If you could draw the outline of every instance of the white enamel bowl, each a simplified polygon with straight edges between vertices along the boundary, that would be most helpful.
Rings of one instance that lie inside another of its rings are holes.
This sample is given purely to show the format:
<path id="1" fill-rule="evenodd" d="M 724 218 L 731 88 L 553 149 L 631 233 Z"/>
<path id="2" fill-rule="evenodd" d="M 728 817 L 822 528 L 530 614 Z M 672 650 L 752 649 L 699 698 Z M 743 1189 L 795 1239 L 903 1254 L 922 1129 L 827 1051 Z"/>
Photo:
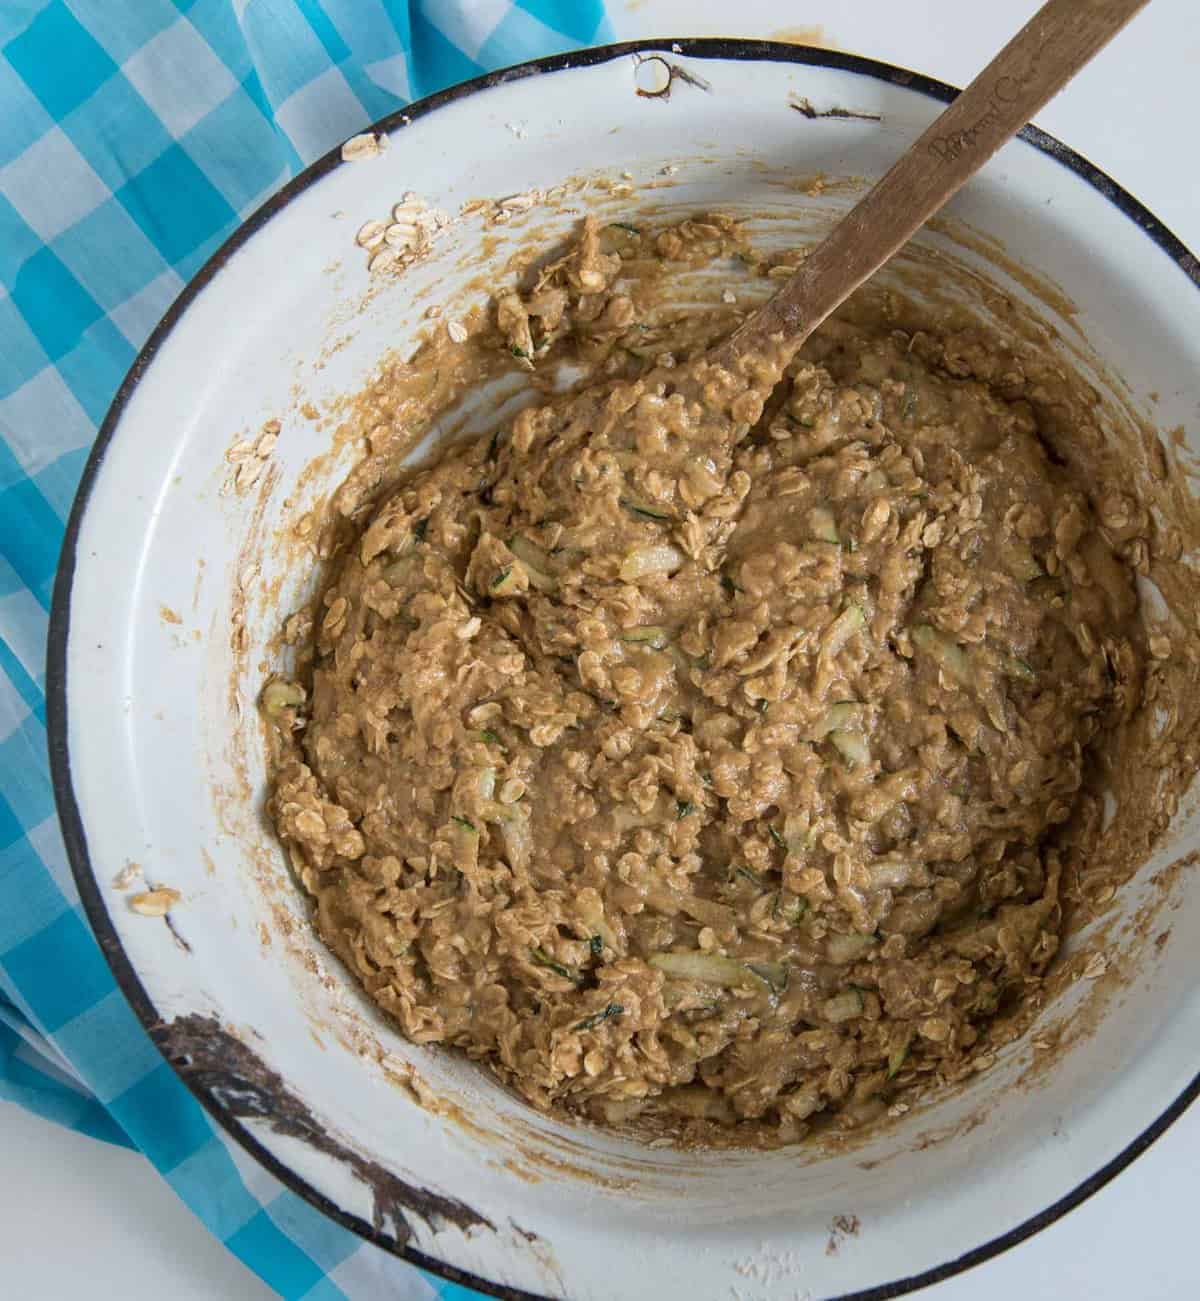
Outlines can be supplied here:
<path id="1" fill-rule="evenodd" d="M 975 1263 L 1034 1232 L 1110 1179 L 1173 1120 L 1198 1092 L 1200 1005 L 1190 958 L 1200 944 L 1200 890 L 1159 891 L 1149 876 L 1200 841 L 1186 808 L 1121 903 L 1126 923 L 1143 906 L 1171 910 L 1158 947 L 1118 925 L 1113 940 L 1139 959 L 1137 976 L 1113 995 L 1096 1030 L 1038 1073 L 1028 1043 L 1015 1045 L 968 1088 L 915 1111 L 868 1142 L 839 1152 L 691 1153 L 654 1149 L 536 1115 L 460 1058 L 407 1045 L 303 927 L 304 906 L 261 814 L 265 775 L 254 702 L 268 645 L 303 585 L 274 532 L 341 479 L 355 454 L 349 446 L 300 479 L 331 437 L 297 412 L 297 395 L 317 402 L 358 388 L 387 348 L 408 346 L 427 303 L 453 297 L 480 268 L 461 264 L 479 236 L 470 221 L 451 228 L 433 256 L 354 312 L 369 280 L 352 233 L 411 189 L 449 213 L 474 196 L 499 197 L 581 176 L 633 177 L 627 211 L 652 203 L 774 215 L 777 231 L 813 231 L 852 200 L 836 186 L 814 199 L 780 183 L 802 175 L 877 177 L 941 109 L 950 88 L 866 60 L 797 46 L 686 40 L 637 71 L 637 46 L 553 58 L 443 93 L 385 124 L 391 147 L 369 162 L 324 158 L 251 219 L 173 307 L 135 365 L 101 431 L 73 512 L 54 604 L 50 672 L 54 772 L 66 841 L 93 926 L 130 1001 L 172 1059 L 215 1068 L 183 1075 L 227 1131 L 291 1186 L 349 1227 L 426 1265 L 500 1295 L 640 1298 L 742 1296 L 892 1297 Z M 1187 251 L 1129 196 L 1053 140 L 1033 131 L 1006 147 L 950 208 L 955 217 L 1002 241 L 1014 262 L 1051 275 L 1078 311 L 1071 323 L 1128 383 L 1127 397 L 1168 427 L 1191 419 L 1200 364 L 1200 293 Z M 227 447 L 274 415 L 284 420 L 271 471 L 251 493 L 224 493 Z M 161 923 L 132 913 L 111 878 L 129 860 L 184 897 L 172 917 L 187 952 Z M 1025 300 L 1029 289 L 943 235 L 925 233 L 923 246 L 948 250 Z M 262 568 L 248 586 L 243 656 L 233 650 L 237 582 L 249 562 Z M 408 1063 L 445 1106 L 435 1115 L 395 1082 Z M 636 95 L 665 81 L 667 63 L 679 64 L 709 89 L 676 78 L 667 99 Z M 809 117 L 789 104 L 800 99 L 875 117 Z M 1083 982 L 1044 1015 L 1059 1020 L 1088 998 Z M 576 217 L 559 210 L 525 218 L 564 233 Z"/>

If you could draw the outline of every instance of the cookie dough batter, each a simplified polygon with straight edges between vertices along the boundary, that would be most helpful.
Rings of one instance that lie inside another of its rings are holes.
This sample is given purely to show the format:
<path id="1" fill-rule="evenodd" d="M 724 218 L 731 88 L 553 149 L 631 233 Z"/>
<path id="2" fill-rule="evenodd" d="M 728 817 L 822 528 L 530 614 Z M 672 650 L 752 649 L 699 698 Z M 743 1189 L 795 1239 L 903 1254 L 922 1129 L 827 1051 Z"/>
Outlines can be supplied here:
<path id="1" fill-rule="evenodd" d="M 296 678 L 271 680 L 263 701 L 280 734 L 270 812 L 315 905 L 318 930 L 413 1041 L 453 1045 L 482 1060 L 536 1106 L 679 1132 L 725 1127 L 796 1140 L 816 1124 L 858 1125 L 959 1067 L 986 1044 L 991 1019 L 1035 991 L 1060 943 L 1062 854 L 1097 831 L 1074 814 L 1116 728 L 1140 705 L 1143 662 L 1134 580 L 1099 532 L 1084 488 L 1042 442 L 1030 374 L 971 330 L 938 335 L 853 316 L 828 322 L 779 377 L 764 367 L 723 424 L 673 381 L 681 365 L 731 328 L 727 304 L 664 315 L 635 273 L 642 263 L 752 254 L 731 222 L 709 217 L 655 232 L 587 225 L 576 244 L 523 291 L 500 294 L 480 345 L 537 374 L 568 358 L 589 368 L 583 387 L 529 407 L 491 435 L 461 443 L 354 504 L 319 602 L 289 625 L 304 651 Z"/>

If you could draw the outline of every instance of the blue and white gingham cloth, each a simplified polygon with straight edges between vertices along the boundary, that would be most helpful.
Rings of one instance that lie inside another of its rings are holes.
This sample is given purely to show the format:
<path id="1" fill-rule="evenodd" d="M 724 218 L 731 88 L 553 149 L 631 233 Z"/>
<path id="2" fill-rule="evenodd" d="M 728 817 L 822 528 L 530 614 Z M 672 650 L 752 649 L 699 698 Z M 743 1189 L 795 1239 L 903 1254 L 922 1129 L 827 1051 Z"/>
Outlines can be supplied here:
<path id="1" fill-rule="evenodd" d="M 0 0 L 0 1097 L 89 1135 L 140 1149 L 212 1232 L 283 1297 L 315 1300 L 381 1294 L 402 1298 L 466 1297 L 475 1294 L 419 1272 L 328 1221 L 249 1160 L 219 1132 L 155 1050 L 117 989 L 80 908 L 56 822 L 46 755 L 43 663 L 50 597 L 65 519 L 95 431 L 136 352 L 177 293 L 236 226 L 293 174 L 365 125 L 421 96 L 498 66 L 609 38 L 601 0 Z"/>

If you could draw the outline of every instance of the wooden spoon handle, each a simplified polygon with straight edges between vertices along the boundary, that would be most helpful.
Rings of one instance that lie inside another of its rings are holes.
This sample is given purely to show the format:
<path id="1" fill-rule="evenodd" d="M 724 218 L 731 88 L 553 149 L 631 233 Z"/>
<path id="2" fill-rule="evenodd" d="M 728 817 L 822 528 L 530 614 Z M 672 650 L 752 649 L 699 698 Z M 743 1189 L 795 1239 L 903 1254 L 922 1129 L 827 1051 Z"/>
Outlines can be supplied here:
<path id="1" fill-rule="evenodd" d="M 716 353 L 724 363 L 759 350 L 766 339 L 782 336 L 796 347 L 860 285 L 886 262 L 952 195 L 1145 5 L 1149 0 L 1049 0 L 999 54 L 947 108 L 906 153 L 813 250 L 780 291 L 742 325 Z"/>

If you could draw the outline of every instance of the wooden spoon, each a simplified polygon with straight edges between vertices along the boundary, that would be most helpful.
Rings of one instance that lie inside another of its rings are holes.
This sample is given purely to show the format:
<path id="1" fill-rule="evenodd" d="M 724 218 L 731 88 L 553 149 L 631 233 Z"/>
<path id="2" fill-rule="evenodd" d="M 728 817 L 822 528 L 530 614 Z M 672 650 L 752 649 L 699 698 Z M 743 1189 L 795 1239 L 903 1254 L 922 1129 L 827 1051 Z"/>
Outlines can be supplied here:
<path id="1" fill-rule="evenodd" d="M 880 268 L 988 159 L 1064 86 L 1149 0 L 1049 0 L 1027 24 L 918 139 L 905 154 L 811 252 L 782 288 L 709 355 L 718 366 L 732 368 L 740 360 L 768 351 L 777 359 L 795 354 L 806 338 L 858 287 Z"/>
<path id="2" fill-rule="evenodd" d="M 653 367 L 634 384 L 611 380 L 529 413 L 518 452 L 500 456 L 502 474 L 511 477 L 510 495 L 536 511 L 538 498 L 529 496 L 523 463 L 535 443 L 552 452 L 557 469 L 542 473 L 541 488 L 557 496 L 556 520 L 570 526 L 573 513 L 589 511 L 588 499 L 566 477 L 573 463 L 567 453 L 599 434 L 605 449 L 629 450 L 637 443 L 632 431 L 620 429 L 622 413 L 645 395 L 648 410 L 674 403 L 674 431 L 663 430 L 664 459 L 657 468 L 665 480 L 681 476 L 687 461 L 704 461 L 710 475 L 729 476 L 737 446 L 760 420 L 789 363 L 809 335 L 876 270 L 1149 1 L 1145 0 L 1050 0 L 889 171 L 808 255 L 779 291 L 714 348 L 682 361 Z M 649 520 L 660 519 L 663 541 L 677 531 L 678 518 L 687 515 L 691 553 L 721 543 L 722 518 L 693 515 L 681 501 L 671 500 L 668 512 L 638 511 Z"/>

